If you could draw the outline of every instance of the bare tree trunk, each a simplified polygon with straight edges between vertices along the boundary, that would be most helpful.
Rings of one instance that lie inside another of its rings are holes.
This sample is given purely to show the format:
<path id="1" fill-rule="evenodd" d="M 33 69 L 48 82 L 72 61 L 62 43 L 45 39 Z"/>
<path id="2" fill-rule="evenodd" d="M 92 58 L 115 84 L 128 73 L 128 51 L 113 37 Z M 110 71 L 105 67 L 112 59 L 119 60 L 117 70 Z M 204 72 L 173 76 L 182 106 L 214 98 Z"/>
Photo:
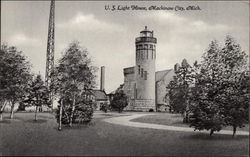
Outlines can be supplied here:
<path id="1" fill-rule="evenodd" d="M 0 114 L 0 121 L 4 120 L 3 119 L 3 114 L 5 107 L 7 103 L 7 101 L 5 101 L 4 103 L 3 101 L 3 106 L 1 107 Z"/>
<path id="2" fill-rule="evenodd" d="M 214 132 L 215 131 L 211 129 L 210 134 L 211 137 L 212 135 Z"/>
<path id="3" fill-rule="evenodd" d="M 183 123 L 186 123 L 187 121 L 186 116 L 187 118 L 187 114 L 186 109 L 183 113 Z"/>
<path id="4" fill-rule="evenodd" d="M 236 133 L 236 128 L 238 127 L 234 126 L 233 127 L 233 137 L 234 137 Z"/>
<path id="5" fill-rule="evenodd" d="M 74 93 L 73 98 L 72 111 L 70 117 L 70 121 L 69 126 L 72 127 L 73 115 L 74 115 L 75 105 L 75 95 Z"/>
<path id="6" fill-rule="evenodd" d="M 36 106 L 35 115 L 35 121 L 37 121 L 37 118 L 38 106 Z"/>
<path id="7" fill-rule="evenodd" d="M 63 100 L 61 100 L 60 108 L 59 115 L 59 123 L 58 130 L 61 131 L 63 129 L 61 128 L 62 122 L 62 112 L 63 104 Z"/>
<path id="8" fill-rule="evenodd" d="M 10 115 L 10 119 L 13 119 L 14 114 L 14 110 L 15 104 L 14 102 L 11 102 L 11 108 Z"/>
<path id="9" fill-rule="evenodd" d="M 186 121 L 188 124 L 190 120 L 188 119 L 190 119 L 189 116 L 189 102 L 190 101 L 186 100 L 186 105 L 187 103 L 186 108 Z"/>

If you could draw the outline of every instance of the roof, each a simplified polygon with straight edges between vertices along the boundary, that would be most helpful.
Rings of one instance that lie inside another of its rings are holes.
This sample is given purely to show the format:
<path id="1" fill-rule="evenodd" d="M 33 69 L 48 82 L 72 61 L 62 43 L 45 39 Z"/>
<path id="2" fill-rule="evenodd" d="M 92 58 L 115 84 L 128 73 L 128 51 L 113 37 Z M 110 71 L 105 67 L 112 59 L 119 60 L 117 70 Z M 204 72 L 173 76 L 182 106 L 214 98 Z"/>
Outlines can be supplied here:
<path id="1" fill-rule="evenodd" d="M 170 73 L 170 71 L 174 70 L 172 69 L 168 69 L 166 70 L 158 71 L 156 72 L 155 81 L 157 82 L 163 79 L 166 75 Z"/>
<path id="2" fill-rule="evenodd" d="M 100 90 L 94 90 L 90 91 L 92 92 L 96 99 L 97 100 L 107 100 L 107 97 L 105 92 Z"/>
<path id="3" fill-rule="evenodd" d="M 124 68 L 123 71 L 124 75 L 129 74 L 133 74 L 135 70 L 135 67 L 127 67 L 129 68 Z"/>

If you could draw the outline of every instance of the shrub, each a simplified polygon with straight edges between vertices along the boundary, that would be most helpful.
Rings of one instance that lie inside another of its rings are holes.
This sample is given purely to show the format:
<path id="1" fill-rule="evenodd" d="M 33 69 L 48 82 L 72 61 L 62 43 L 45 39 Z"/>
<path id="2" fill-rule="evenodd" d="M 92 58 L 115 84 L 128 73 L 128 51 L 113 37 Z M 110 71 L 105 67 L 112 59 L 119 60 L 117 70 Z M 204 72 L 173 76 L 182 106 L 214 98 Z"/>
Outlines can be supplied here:
<path id="1" fill-rule="evenodd" d="M 153 112 L 155 111 L 151 108 L 150 110 L 149 108 L 149 112 Z"/>
<path id="2" fill-rule="evenodd" d="M 105 103 L 100 105 L 100 110 L 101 110 L 106 113 L 109 108 L 109 106 L 105 101 Z"/>
<path id="3" fill-rule="evenodd" d="M 111 105 L 112 109 L 119 111 L 117 112 L 122 112 L 124 108 L 128 105 L 128 103 L 127 99 L 128 99 L 124 92 L 121 90 L 119 91 L 117 91 L 114 95 L 113 100 L 112 98 Z"/>
<path id="4" fill-rule="evenodd" d="M 77 102 L 76 105 L 73 115 L 72 123 L 85 124 L 89 123 L 92 119 L 93 115 L 93 105 L 92 101 L 80 100 L 82 101 Z M 71 103 L 73 103 L 69 100 L 65 100 L 63 105 L 62 116 L 62 124 L 69 124 L 70 122 L 70 116 L 72 111 L 72 107 Z M 61 103 L 58 107 L 58 108 L 56 111 L 56 117 L 58 124 L 59 122 L 59 116 L 60 112 L 59 110 Z"/>

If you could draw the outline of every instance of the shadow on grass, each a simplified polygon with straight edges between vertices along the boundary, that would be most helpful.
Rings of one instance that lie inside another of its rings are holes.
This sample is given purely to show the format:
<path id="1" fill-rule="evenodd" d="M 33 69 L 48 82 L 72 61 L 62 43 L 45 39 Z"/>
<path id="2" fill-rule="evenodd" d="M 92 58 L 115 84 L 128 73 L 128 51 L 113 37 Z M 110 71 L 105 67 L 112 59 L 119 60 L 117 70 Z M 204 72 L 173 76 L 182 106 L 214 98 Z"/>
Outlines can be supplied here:
<path id="1" fill-rule="evenodd" d="M 46 123 L 48 121 L 45 119 L 37 119 L 39 120 L 29 119 L 31 120 L 26 120 L 25 122 L 37 124 Z"/>
<path id="2" fill-rule="evenodd" d="M 9 117 L 4 117 L 2 121 L 0 121 L 0 123 L 6 124 L 10 124 L 12 122 L 18 122 L 23 121 L 23 119 L 19 117 L 15 117 L 12 119 Z"/>
<path id="3" fill-rule="evenodd" d="M 209 133 L 198 133 L 198 132 L 195 134 L 182 137 L 185 139 L 198 140 L 214 140 L 212 141 L 217 140 L 237 140 L 248 139 L 248 136 L 236 135 L 234 138 L 232 135 L 228 135 L 216 134 L 216 133 L 211 136 L 210 137 Z"/>
<path id="4" fill-rule="evenodd" d="M 175 117 L 183 118 L 184 117 L 180 114 L 172 113 L 174 114 L 169 114 L 170 116 L 174 118 Z"/>
<path id="5" fill-rule="evenodd" d="M 43 115 L 38 116 L 45 119 L 55 119 L 55 116 L 52 114 L 47 116 Z"/>
<path id="6" fill-rule="evenodd" d="M 111 114 L 108 114 L 102 113 L 98 115 L 105 117 L 111 117 L 115 115 Z"/>
<path id="7" fill-rule="evenodd" d="M 79 130 L 88 128 L 96 125 L 97 124 L 93 121 L 90 122 L 85 124 L 73 124 L 71 128 L 68 124 L 63 124 L 62 126 L 62 130 Z M 58 125 L 55 127 L 53 128 L 56 130 L 58 130 Z"/>
<path id="8" fill-rule="evenodd" d="M 21 121 L 25 120 L 19 117 L 15 117 L 15 115 L 13 119 L 12 119 L 9 117 L 5 117 L 2 119 L 8 121 L 13 122 L 17 121 Z"/>
<path id="9" fill-rule="evenodd" d="M 11 120 L 9 120 L 3 119 L 5 120 L 1 120 L 0 123 L 1 124 L 10 124 L 11 122 Z"/>
<path id="10" fill-rule="evenodd" d="M 184 123 L 181 121 L 178 121 L 171 123 L 179 126 L 189 127 L 191 125 L 188 123 Z"/>

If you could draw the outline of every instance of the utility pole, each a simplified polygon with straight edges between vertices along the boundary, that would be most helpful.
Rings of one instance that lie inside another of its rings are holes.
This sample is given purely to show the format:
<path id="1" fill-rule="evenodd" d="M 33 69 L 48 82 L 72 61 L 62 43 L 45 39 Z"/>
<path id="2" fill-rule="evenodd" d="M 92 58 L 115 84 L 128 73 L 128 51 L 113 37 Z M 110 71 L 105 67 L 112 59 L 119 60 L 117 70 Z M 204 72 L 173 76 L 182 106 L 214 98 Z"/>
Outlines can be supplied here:
<path id="1" fill-rule="evenodd" d="M 46 65 L 45 83 L 46 85 L 49 89 L 50 93 L 49 92 L 49 97 L 52 109 L 53 109 L 53 87 L 51 86 L 53 81 L 53 77 L 54 63 L 54 48 L 55 24 L 55 1 L 53 0 L 51 0 L 50 11 L 49 18 L 48 33 L 47 48 Z"/>

